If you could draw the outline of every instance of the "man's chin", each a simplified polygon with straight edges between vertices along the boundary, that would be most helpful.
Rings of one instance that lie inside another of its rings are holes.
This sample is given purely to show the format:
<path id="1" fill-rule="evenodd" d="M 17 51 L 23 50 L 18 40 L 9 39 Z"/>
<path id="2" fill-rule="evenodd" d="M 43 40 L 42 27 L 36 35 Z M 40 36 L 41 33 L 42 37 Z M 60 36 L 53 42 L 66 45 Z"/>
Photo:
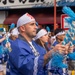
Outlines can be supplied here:
<path id="1" fill-rule="evenodd" d="M 32 36 L 33 38 L 37 36 L 35 35 Z"/>
<path id="2" fill-rule="evenodd" d="M 34 38 L 36 35 L 37 34 L 34 34 L 30 36 L 30 37 Z"/>

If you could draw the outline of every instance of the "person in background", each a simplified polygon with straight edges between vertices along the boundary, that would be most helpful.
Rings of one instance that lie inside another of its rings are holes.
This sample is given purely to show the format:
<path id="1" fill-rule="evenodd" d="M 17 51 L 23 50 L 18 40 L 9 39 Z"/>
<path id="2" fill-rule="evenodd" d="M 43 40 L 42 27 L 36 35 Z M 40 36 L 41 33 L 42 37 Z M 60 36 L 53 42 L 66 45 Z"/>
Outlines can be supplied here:
<path id="1" fill-rule="evenodd" d="M 0 40 L 0 75 L 4 75 L 3 63 L 2 62 L 4 61 L 1 61 L 5 59 L 4 58 L 2 51 L 2 47 L 4 47 L 2 45 L 3 41 L 7 38 L 4 36 L 2 37 L 1 35 Z"/>
<path id="2" fill-rule="evenodd" d="M 10 30 L 10 37 L 8 37 L 12 40 L 16 40 L 18 37 L 18 35 L 19 33 L 17 28 L 12 28 L 14 29 Z"/>
<path id="3" fill-rule="evenodd" d="M 48 40 L 49 41 L 45 43 L 48 48 L 50 49 L 51 43 L 50 41 L 51 37 L 51 31 L 49 26 L 46 26 L 46 29 L 48 33 L 48 38 L 49 36 Z"/>
<path id="4" fill-rule="evenodd" d="M 51 30 L 51 38 L 50 39 L 51 47 L 56 40 L 56 37 L 54 31 L 56 30 Z"/>
<path id="5" fill-rule="evenodd" d="M 17 39 L 19 34 L 18 30 L 15 26 L 14 28 L 11 28 L 9 34 L 10 35 L 9 38 L 9 42 L 11 43 Z M 9 61 L 7 61 L 6 71 L 7 69 L 6 74 L 9 75 L 10 75 L 9 68 L 10 68 Z M 11 44 L 10 47 L 11 48 Z M 13 49 L 11 49 L 11 50 L 12 50 Z"/>
<path id="6" fill-rule="evenodd" d="M 56 23 L 56 29 L 59 29 L 60 28 L 59 24 Z"/>
<path id="7" fill-rule="evenodd" d="M 0 41 L 0 75 L 4 75 L 5 74 L 4 67 L 5 67 L 4 63 L 7 62 L 8 53 L 7 52 L 7 48 L 5 46 L 5 42 L 4 41 L 6 40 L 6 36 L 4 32 L 3 31 L 4 28 L 0 28 L 1 32 Z"/>
<path id="8" fill-rule="evenodd" d="M 64 41 L 65 35 L 65 31 L 62 29 L 56 29 L 55 32 L 56 40 L 53 44 L 53 46 L 54 48 L 57 44 L 62 43 L 63 39 Z M 50 73 L 51 71 L 52 75 L 58 75 L 56 74 L 60 75 L 64 75 L 62 74 L 67 75 L 68 75 L 68 73 L 67 68 L 63 69 L 63 68 L 61 68 L 57 67 L 59 68 L 52 67 L 51 68 Z M 73 52 L 73 47 L 70 47 L 68 49 L 69 54 L 72 53 Z M 66 59 L 64 59 L 63 62 L 65 62 L 68 60 Z M 63 65 L 63 63 L 60 65 L 62 67 Z M 68 54 L 66 51 L 65 49 L 65 53 Z M 74 56 L 74 54 L 70 54 L 73 56 Z M 70 44 L 68 45 L 70 46 Z M 69 57 L 69 59 L 70 59 L 70 58 Z M 59 63 L 60 63 L 60 62 L 59 61 Z M 72 52 L 71 52 L 71 51 L 72 51 Z"/>
<path id="9" fill-rule="evenodd" d="M 46 43 L 48 43 L 48 38 L 49 40 L 48 33 L 45 29 L 38 29 L 37 32 L 37 34 L 35 38 L 36 43 L 40 45 L 41 47 L 45 48 L 46 52 L 50 51 L 49 50 L 47 46 L 46 47 Z"/>
<path id="10" fill-rule="evenodd" d="M 56 40 L 53 44 L 53 46 L 57 45 L 59 43 L 64 40 L 65 36 L 65 31 L 62 29 L 57 29 L 53 32 L 55 33 Z"/>

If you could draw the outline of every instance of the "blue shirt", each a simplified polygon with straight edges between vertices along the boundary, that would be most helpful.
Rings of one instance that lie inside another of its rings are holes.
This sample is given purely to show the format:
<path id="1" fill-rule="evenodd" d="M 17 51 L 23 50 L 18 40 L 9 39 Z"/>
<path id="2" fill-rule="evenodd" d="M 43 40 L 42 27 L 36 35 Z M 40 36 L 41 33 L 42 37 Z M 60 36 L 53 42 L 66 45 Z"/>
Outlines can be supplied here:
<path id="1" fill-rule="evenodd" d="M 60 42 L 57 41 L 56 40 L 53 44 L 53 46 L 55 46 Z"/>
<path id="2" fill-rule="evenodd" d="M 9 61 L 10 69 L 9 67 L 10 75 L 33 75 L 34 67 L 35 63 L 34 65 L 34 60 L 36 57 L 32 51 L 32 49 L 31 49 L 29 44 L 25 41 L 21 39 L 17 38 L 19 39 L 16 39 L 16 40 L 12 42 L 11 46 L 12 50 L 9 55 Z M 37 61 L 38 65 L 37 74 L 35 75 L 48 75 L 47 72 L 47 70 L 44 66 L 43 68 L 44 60 L 44 56 L 46 52 L 46 50 L 45 50 L 40 46 L 33 41 L 32 42 L 32 43 L 35 48 L 39 53 L 40 57 L 39 55 L 38 62 Z M 6 75 L 8 75 L 7 73 Z"/>

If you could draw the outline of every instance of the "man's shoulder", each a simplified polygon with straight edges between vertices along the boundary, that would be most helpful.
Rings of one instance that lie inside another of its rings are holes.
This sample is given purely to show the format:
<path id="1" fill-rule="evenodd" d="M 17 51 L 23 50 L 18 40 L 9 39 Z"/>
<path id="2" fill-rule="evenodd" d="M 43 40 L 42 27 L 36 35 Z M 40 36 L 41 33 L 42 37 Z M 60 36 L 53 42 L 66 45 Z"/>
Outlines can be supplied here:
<path id="1" fill-rule="evenodd" d="M 23 47 L 28 47 L 28 45 L 26 41 L 21 40 L 18 38 L 12 42 L 11 45 L 11 46 L 16 47 L 22 48 Z"/>
<path id="2" fill-rule="evenodd" d="M 55 41 L 53 44 L 53 46 L 56 46 L 58 43 L 58 41 Z"/>
<path id="3" fill-rule="evenodd" d="M 11 45 L 12 53 L 23 53 L 21 54 L 27 53 L 31 53 L 31 49 L 28 43 L 19 39 L 17 39 L 14 41 L 13 42 Z"/>

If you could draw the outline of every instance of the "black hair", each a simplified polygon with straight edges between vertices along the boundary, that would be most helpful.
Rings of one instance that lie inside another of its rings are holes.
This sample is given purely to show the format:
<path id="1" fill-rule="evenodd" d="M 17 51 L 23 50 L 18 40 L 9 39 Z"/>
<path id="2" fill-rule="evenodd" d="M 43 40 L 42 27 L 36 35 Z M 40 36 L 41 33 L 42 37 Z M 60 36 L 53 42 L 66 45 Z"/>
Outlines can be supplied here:
<path id="1" fill-rule="evenodd" d="M 63 29 L 59 28 L 55 30 L 54 32 L 55 36 L 57 33 L 62 32 L 65 30 Z"/>
<path id="2" fill-rule="evenodd" d="M 38 31 L 35 33 L 37 33 L 43 28 L 40 28 L 36 30 Z"/>
<path id="3" fill-rule="evenodd" d="M 55 35 L 54 31 L 56 30 L 51 30 L 51 36 L 54 36 Z"/>

